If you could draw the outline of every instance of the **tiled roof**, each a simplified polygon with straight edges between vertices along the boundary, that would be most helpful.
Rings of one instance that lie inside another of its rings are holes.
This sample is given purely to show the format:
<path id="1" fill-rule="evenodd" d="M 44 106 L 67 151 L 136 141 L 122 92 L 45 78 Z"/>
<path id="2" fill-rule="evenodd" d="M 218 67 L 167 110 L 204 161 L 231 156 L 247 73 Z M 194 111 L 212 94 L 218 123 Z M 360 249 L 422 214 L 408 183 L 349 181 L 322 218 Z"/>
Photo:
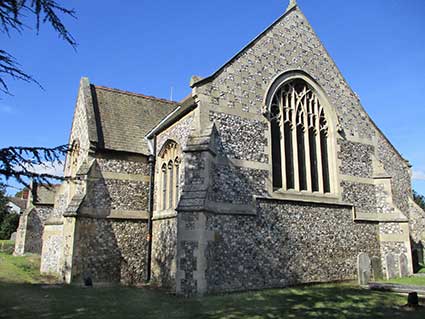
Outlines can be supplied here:
<path id="1" fill-rule="evenodd" d="M 34 204 L 53 205 L 57 188 L 61 185 L 53 185 L 50 187 L 46 185 L 36 185 L 35 187 L 35 194 L 33 202 Z"/>
<path id="2" fill-rule="evenodd" d="M 103 149 L 145 154 L 150 154 L 144 137 L 147 133 L 167 115 L 177 108 L 178 104 L 174 102 L 149 96 L 129 92 L 95 85 L 91 85 L 94 113 L 96 118 L 98 147 Z"/>
<path id="3" fill-rule="evenodd" d="M 9 197 L 8 200 L 17 206 L 21 209 L 24 210 L 26 207 L 27 200 L 21 198 L 15 197 Z"/>

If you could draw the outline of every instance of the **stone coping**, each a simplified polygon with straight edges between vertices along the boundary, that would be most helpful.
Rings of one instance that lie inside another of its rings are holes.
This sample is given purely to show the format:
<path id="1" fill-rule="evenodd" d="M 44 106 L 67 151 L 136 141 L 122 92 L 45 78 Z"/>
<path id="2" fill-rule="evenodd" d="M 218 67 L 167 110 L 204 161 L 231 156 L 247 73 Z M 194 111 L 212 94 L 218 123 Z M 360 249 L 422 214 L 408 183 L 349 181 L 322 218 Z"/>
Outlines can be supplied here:
<path id="1" fill-rule="evenodd" d="M 354 220 L 357 221 L 368 221 L 387 222 L 408 222 L 408 219 L 400 213 L 366 213 L 354 211 Z"/>

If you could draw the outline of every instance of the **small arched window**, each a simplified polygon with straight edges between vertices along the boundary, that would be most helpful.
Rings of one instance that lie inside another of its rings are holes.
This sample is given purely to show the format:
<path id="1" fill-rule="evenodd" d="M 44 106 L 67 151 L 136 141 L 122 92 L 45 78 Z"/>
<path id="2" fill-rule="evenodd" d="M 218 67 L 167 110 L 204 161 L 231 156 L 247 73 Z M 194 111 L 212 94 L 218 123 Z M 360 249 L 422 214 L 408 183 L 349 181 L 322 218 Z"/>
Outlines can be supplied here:
<path id="1" fill-rule="evenodd" d="M 160 175 L 158 180 L 160 181 L 161 196 L 158 196 L 158 207 L 163 210 L 169 209 L 173 209 L 178 205 L 180 176 L 180 148 L 178 144 L 172 140 L 168 140 L 164 145 L 158 155 L 158 163 L 161 168 L 159 173 Z"/>
<path id="2" fill-rule="evenodd" d="M 273 185 L 274 189 L 291 190 L 301 192 L 321 193 L 325 194 L 331 192 L 331 183 L 329 161 L 329 135 L 327 118 L 322 103 L 314 90 L 308 83 L 301 79 L 295 79 L 277 86 L 269 100 L 270 106 L 271 132 L 272 137 Z"/>
<path id="3" fill-rule="evenodd" d="M 80 144 L 78 140 L 74 140 L 71 147 L 70 154 L 68 161 L 68 164 L 67 164 L 69 172 L 70 175 L 73 176 L 76 174 L 77 170 L 78 163 L 78 159 L 80 154 Z"/>

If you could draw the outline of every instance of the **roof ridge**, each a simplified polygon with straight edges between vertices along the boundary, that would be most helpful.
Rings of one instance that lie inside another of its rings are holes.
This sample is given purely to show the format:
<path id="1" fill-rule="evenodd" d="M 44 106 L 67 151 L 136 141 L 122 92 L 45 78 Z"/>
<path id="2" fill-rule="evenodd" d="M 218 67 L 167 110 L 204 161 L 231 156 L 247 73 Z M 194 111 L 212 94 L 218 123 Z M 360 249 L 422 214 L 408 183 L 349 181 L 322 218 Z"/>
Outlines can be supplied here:
<path id="1" fill-rule="evenodd" d="M 159 97 L 145 95 L 140 93 L 136 93 L 124 90 L 114 88 L 104 87 L 106 86 L 95 85 L 93 84 L 94 87 L 100 89 L 112 92 L 117 92 L 117 93 L 129 95 L 141 97 L 147 99 L 159 101 L 171 104 L 178 104 L 178 102 L 173 101 L 162 98 L 157 98 Z"/>

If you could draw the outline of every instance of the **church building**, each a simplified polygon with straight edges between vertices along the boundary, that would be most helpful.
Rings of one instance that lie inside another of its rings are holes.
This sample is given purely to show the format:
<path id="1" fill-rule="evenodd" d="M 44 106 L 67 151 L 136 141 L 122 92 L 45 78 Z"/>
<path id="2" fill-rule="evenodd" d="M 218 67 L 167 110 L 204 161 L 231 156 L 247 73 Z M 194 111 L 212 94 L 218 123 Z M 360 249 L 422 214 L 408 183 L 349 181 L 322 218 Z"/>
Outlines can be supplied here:
<path id="1" fill-rule="evenodd" d="M 94 284 L 117 283 L 132 285 L 151 284 L 185 296 L 279 287 L 303 283 L 350 280 L 358 278 L 358 256 L 368 259 L 373 279 L 410 275 L 413 271 L 413 246 L 425 239 L 425 213 L 413 202 L 410 166 L 370 118 L 311 27 L 295 1 L 291 0 L 285 13 L 213 74 L 205 78 L 193 76 L 190 82 L 191 93 L 180 103 L 92 84 L 86 77 L 81 79 L 69 142 L 73 149 L 66 159 L 65 176 L 73 178 L 57 188 L 53 214 L 44 224 L 41 273 L 58 275 L 67 283 L 82 283 L 90 279 Z"/>

